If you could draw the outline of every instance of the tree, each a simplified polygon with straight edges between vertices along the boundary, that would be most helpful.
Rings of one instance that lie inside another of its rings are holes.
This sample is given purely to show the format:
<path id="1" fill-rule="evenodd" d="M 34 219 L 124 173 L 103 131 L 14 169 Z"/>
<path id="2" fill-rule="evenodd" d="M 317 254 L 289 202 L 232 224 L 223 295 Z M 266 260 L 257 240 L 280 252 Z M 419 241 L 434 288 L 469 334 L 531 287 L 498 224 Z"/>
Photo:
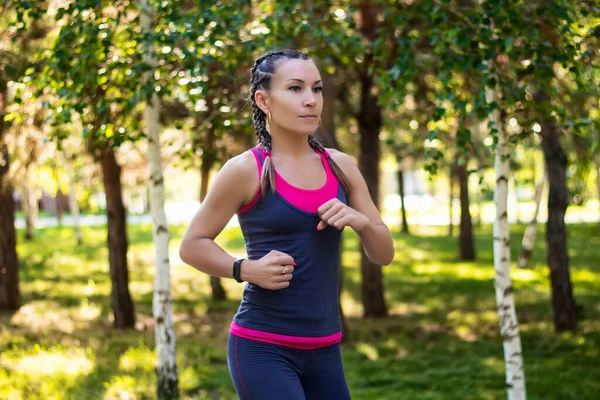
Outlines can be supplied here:
<path id="1" fill-rule="evenodd" d="M 7 137 L 8 129 L 15 123 L 12 118 L 7 118 L 9 114 L 8 107 L 15 101 L 14 92 L 15 83 L 20 82 L 33 61 L 33 55 L 40 39 L 44 37 L 47 27 L 41 23 L 33 23 L 44 11 L 46 5 L 44 1 L 32 10 L 24 9 L 22 4 L 8 1 L 0 6 L 0 62 L 0 311 L 16 311 L 21 305 L 21 297 L 19 288 L 18 259 L 16 248 L 16 233 L 14 225 L 14 213 L 13 184 L 10 179 L 12 156 L 9 152 Z"/>
<path id="2" fill-rule="evenodd" d="M 48 104 L 51 110 L 50 119 L 53 126 L 69 123 L 74 119 L 80 119 L 88 152 L 101 167 L 106 198 L 107 230 L 107 241 L 109 252 L 109 267 L 112 285 L 111 296 L 115 327 L 122 328 L 134 327 L 135 321 L 134 305 L 128 287 L 126 212 L 122 199 L 121 168 L 116 159 L 115 148 L 128 138 L 128 130 L 136 131 L 138 123 L 127 103 L 136 100 L 127 77 L 137 61 L 130 56 L 134 43 L 126 24 L 126 9 L 132 5 L 125 0 L 116 2 L 101 1 L 88 4 L 69 3 L 59 8 L 54 16 L 55 21 L 61 21 L 60 29 L 57 33 L 46 58 L 42 60 L 34 76 L 41 87 L 60 95 L 57 101 Z M 65 138 L 59 136 L 54 138 L 60 143 Z M 65 131 L 53 130 L 59 135 Z"/>
<path id="3" fill-rule="evenodd" d="M 146 0 L 140 0 L 140 21 L 142 34 L 146 40 L 143 46 L 143 62 L 145 66 L 142 78 L 143 85 L 151 89 L 143 91 L 150 94 L 144 112 L 144 121 L 148 142 L 149 178 L 151 212 L 153 221 L 153 237 L 155 249 L 156 276 L 154 285 L 153 306 L 153 313 L 155 324 L 155 334 L 158 359 L 157 376 L 157 398 L 178 398 L 178 378 L 176 360 L 176 340 L 173 322 L 172 301 L 170 287 L 169 238 L 169 231 L 164 206 L 164 184 L 160 143 L 160 99 L 154 87 L 152 76 L 156 67 L 154 33 L 154 6 Z"/>

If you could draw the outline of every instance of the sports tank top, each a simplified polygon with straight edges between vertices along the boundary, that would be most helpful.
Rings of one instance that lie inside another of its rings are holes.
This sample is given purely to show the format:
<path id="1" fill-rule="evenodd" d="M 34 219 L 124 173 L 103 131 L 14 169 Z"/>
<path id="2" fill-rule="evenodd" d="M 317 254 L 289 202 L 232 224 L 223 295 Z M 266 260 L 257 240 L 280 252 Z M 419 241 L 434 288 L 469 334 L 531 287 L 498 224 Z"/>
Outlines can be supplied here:
<path id="1" fill-rule="evenodd" d="M 308 190 L 295 187 L 287 182 L 276 172 L 276 191 L 261 196 L 260 189 L 252 202 L 238 211 L 238 220 L 245 240 L 248 259 L 258 260 L 274 249 L 293 256 L 296 264 L 289 287 L 279 290 L 269 290 L 248 282 L 244 290 L 241 303 L 229 329 L 232 334 L 254 340 L 303 349 L 313 349 L 339 342 L 341 338 L 341 327 L 338 302 L 338 276 L 341 230 L 328 226 L 319 232 L 316 228 L 320 220 L 317 209 L 327 201 L 335 197 L 347 204 L 346 192 L 331 170 L 324 155 L 319 153 L 327 177 L 325 185 L 318 189 Z M 265 156 L 258 145 L 251 150 L 256 158 L 259 180 L 262 172 Z"/>

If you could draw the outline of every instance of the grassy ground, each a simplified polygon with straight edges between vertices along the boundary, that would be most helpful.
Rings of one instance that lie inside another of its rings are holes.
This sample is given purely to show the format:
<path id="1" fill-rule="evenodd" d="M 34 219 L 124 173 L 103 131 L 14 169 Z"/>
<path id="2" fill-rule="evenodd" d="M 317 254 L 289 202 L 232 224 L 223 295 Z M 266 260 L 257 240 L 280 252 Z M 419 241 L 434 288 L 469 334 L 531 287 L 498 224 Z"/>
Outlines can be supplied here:
<path id="1" fill-rule="evenodd" d="M 353 399 L 505 399 L 503 354 L 495 306 L 490 225 L 477 228 L 478 262 L 457 261 L 457 239 L 446 237 L 446 229 L 422 229 L 412 236 L 395 235 L 396 262 L 384 268 L 386 293 L 390 317 L 367 321 L 361 318 L 358 241 L 351 230 L 345 230 L 343 263 L 346 273 L 343 306 L 349 317 L 351 340 L 343 345 L 343 358 Z M 84 228 L 86 244 L 77 248 L 70 228 L 40 230 L 34 242 L 26 242 L 19 236 L 20 275 L 23 306 L 15 315 L 0 315 L 0 399 L 154 399 L 156 357 L 152 321 L 152 294 L 154 274 L 151 227 L 129 226 L 130 253 L 129 257 L 130 289 L 136 305 L 137 329 L 124 332 L 111 328 L 110 291 L 104 228 Z M 529 399 L 600 399 L 600 238 L 594 225 L 568 226 L 572 281 L 577 302 L 583 308 L 578 332 L 554 334 L 543 231 L 539 236 L 531 269 L 512 271 L 524 356 L 526 381 Z M 240 298 L 242 286 L 232 281 L 224 282 L 230 301 L 211 303 L 207 276 L 179 262 L 176 251 L 184 227 L 176 226 L 171 231 L 172 280 L 180 385 L 183 399 L 235 399 L 226 364 L 226 339 L 229 324 Z M 217 240 L 232 253 L 243 254 L 243 242 L 237 228 L 225 231 Z M 516 259 L 523 227 L 513 227 L 512 256 Z"/>

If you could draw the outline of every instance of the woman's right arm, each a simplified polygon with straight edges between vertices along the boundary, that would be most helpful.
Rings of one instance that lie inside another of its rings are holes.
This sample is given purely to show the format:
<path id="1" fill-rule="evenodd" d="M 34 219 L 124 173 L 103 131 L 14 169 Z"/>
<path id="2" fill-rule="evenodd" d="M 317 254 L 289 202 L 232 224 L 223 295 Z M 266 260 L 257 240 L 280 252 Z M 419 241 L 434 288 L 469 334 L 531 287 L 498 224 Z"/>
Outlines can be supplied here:
<path id="1" fill-rule="evenodd" d="M 216 244 L 214 240 L 244 203 L 253 198 L 258 188 L 257 166 L 252 152 L 246 152 L 227 161 L 215 177 L 207 194 L 199 209 L 193 217 L 182 239 L 179 252 L 182 261 L 199 270 L 213 276 L 227 278 L 233 278 L 232 267 L 236 258 L 229 254 Z M 246 281 L 254 283 L 269 289 L 280 289 L 288 287 L 292 274 L 282 274 L 282 270 L 287 267 L 287 271 L 293 271 L 293 259 L 284 253 L 273 251 L 260 260 L 243 260 L 241 267 L 241 278 Z"/>

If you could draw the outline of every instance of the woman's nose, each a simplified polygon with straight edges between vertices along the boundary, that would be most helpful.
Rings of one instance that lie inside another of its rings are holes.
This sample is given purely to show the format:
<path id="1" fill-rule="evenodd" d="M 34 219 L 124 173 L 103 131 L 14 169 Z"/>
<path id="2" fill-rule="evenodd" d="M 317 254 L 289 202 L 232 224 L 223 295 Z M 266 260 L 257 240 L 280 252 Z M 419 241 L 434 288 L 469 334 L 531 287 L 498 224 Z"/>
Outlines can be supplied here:
<path id="1" fill-rule="evenodd" d="M 316 103 L 316 97 L 312 94 L 306 99 L 305 100 L 305 106 L 313 107 Z"/>

